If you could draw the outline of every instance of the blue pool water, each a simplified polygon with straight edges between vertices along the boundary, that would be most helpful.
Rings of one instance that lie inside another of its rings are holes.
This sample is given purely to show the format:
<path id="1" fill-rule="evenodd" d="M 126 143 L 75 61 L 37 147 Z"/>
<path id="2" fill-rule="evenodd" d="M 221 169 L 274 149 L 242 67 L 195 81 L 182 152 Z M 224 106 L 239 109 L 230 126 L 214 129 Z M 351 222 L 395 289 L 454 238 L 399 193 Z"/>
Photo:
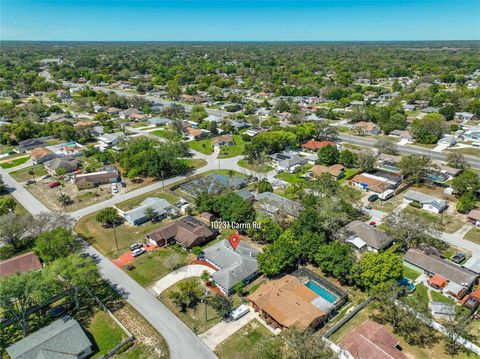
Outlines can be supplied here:
<path id="1" fill-rule="evenodd" d="M 398 285 L 409 288 L 408 289 L 408 293 L 410 293 L 414 291 L 415 290 L 415 286 L 413 282 L 410 279 L 406 278 L 402 278 L 397 281 Z"/>
<path id="2" fill-rule="evenodd" d="M 310 289 L 326 300 L 331 303 L 333 303 L 336 301 L 337 297 L 316 283 L 311 281 L 310 281 L 305 284 L 309 289 Z"/>

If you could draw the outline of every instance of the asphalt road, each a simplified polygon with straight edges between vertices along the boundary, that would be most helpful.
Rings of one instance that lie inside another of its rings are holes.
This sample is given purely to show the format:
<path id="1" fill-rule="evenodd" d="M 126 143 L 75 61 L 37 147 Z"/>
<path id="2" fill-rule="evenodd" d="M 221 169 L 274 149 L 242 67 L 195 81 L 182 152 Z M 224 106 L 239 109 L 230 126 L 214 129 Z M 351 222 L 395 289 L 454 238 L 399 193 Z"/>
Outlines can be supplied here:
<path id="1" fill-rule="evenodd" d="M 155 328 L 160 332 L 168 344 L 170 357 L 172 359 L 179 359 L 196 358 L 201 359 L 218 358 L 206 345 L 202 340 L 198 337 L 164 305 L 146 290 L 119 268 L 101 254 L 91 246 L 87 246 L 85 252 L 95 256 L 99 259 L 98 263 L 102 276 L 107 279 L 115 290 L 120 293 L 127 302 L 131 305 Z"/>
<path id="2" fill-rule="evenodd" d="M 432 150 L 416 146 L 410 145 L 400 145 L 396 144 L 398 151 L 403 154 L 418 154 L 427 155 L 436 160 L 446 161 L 448 153 L 438 152 L 433 152 Z M 372 138 L 355 136 L 340 134 L 339 137 L 342 141 L 356 145 L 364 146 L 373 148 L 377 140 Z M 480 169 L 480 158 L 472 156 L 464 155 L 465 158 L 471 166 L 473 168 Z"/>

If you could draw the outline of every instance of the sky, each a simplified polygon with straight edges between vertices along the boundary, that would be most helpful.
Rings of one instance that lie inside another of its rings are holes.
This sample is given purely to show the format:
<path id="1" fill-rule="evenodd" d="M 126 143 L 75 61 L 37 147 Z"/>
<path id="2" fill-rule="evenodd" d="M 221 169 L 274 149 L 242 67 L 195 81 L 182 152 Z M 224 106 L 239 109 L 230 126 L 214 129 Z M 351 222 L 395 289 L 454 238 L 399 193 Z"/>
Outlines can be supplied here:
<path id="1" fill-rule="evenodd" d="M 480 40 L 480 0 L 334 0 L 298 1 L 266 0 L 261 1 L 217 0 L 204 1 L 178 0 L 66 0 L 0 0 L 0 40 L 101 41 L 383 41 L 406 40 Z"/>

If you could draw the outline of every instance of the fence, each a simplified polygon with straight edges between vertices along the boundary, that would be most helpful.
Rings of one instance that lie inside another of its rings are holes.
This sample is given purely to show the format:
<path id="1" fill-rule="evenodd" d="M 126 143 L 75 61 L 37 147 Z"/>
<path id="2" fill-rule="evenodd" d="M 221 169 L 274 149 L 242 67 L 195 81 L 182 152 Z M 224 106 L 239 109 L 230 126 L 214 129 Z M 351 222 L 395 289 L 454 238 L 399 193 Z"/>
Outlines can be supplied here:
<path id="1" fill-rule="evenodd" d="M 334 326 L 326 332 L 323 336 L 326 340 L 327 339 L 339 329 L 354 316 L 369 303 L 371 302 L 372 298 L 373 297 L 368 297 L 368 298 L 356 307 L 349 313 L 343 318 Z"/>

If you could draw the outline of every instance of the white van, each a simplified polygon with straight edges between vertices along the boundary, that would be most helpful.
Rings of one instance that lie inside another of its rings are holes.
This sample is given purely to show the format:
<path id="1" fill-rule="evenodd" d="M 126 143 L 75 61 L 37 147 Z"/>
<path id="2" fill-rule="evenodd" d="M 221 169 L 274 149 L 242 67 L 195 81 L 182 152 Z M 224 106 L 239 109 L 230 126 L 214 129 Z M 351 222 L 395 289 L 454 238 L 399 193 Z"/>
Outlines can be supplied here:
<path id="1" fill-rule="evenodd" d="M 243 304 L 241 305 L 230 312 L 230 316 L 233 320 L 237 320 L 239 319 L 248 313 L 249 313 L 250 309 L 248 305 Z"/>

